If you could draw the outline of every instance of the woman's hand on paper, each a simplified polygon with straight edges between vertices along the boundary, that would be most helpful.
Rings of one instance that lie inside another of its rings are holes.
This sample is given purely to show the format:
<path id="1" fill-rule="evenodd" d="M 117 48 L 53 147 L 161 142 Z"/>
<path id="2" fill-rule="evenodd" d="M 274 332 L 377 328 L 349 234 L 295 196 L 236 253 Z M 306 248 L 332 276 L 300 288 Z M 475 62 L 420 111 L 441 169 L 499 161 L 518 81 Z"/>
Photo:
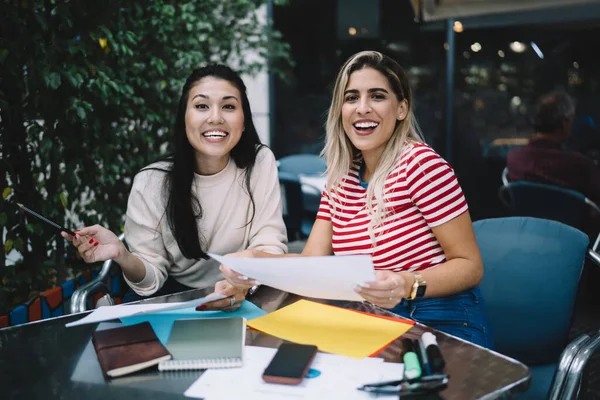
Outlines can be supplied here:
<path id="1" fill-rule="evenodd" d="M 378 306 L 385 308 L 392 308 L 399 304 L 403 299 L 409 295 L 406 288 L 407 284 L 407 280 L 401 274 L 390 271 L 381 271 L 375 271 L 376 280 L 373 282 L 367 282 L 357 287 L 355 291 L 366 300 Z"/>
<path id="2" fill-rule="evenodd" d="M 231 311 L 238 309 L 241 305 L 245 298 L 247 291 L 246 289 L 240 289 L 235 287 L 225 280 L 216 282 L 214 292 L 211 294 L 221 294 L 227 296 L 226 298 L 206 303 L 196 308 L 197 311 L 212 311 L 216 310 Z"/>
<path id="3" fill-rule="evenodd" d="M 86 263 L 90 263 L 112 259 L 116 259 L 126 250 L 124 245 L 113 232 L 99 225 L 92 225 L 94 226 L 85 227 L 75 232 L 77 236 L 73 237 L 65 232 L 61 232 L 61 235 L 72 243 L 77 249 L 79 254 Z"/>
<path id="4" fill-rule="evenodd" d="M 256 280 L 239 273 L 224 265 L 220 265 L 219 269 L 224 277 L 230 284 L 236 288 L 245 290 L 246 291 L 252 287 L 260 284 Z M 253 249 L 248 249 L 243 251 L 229 254 L 225 255 L 225 257 L 230 257 L 251 258 L 255 257 L 255 253 Z"/>

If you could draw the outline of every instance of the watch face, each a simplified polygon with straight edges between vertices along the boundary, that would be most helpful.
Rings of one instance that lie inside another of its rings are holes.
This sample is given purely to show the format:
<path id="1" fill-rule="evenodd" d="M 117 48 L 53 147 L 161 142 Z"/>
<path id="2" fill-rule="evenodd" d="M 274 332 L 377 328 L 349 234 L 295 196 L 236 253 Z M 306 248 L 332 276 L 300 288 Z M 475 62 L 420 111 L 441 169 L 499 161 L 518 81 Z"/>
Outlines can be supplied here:
<path id="1" fill-rule="evenodd" d="M 423 297 L 425 294 L 426 289 L 426 285 L 422 285 L 417 288 L 416 297 Z"/>

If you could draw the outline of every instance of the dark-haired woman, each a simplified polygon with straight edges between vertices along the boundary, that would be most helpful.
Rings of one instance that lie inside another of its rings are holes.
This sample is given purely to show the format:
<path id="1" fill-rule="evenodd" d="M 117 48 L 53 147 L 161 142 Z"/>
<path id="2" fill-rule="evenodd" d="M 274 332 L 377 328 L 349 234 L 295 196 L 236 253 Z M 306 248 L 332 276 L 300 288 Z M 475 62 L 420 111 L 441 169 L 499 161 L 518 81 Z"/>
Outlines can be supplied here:
<path id="1" fill-rule="evenodd" d="M 253 122 L 245 85 L 237 73 L 224 65 L 211 65 L 193 71 L 183 87 L 178 109 L 174 135 L 174 153 L 165 160 L 147 166 L 136 175 L 128 201 L 125 225 L 125 235 L 129 251 L 115 234 L 100 225 L 86 227 L 78 231 L 75 238 L 62 235 L 71 240 L 84 260 L 91 263 L 113 258 L 121 267 L 126 281 L 138 296 L 128 296 L 130 300 L 141 297 L 154 296 L 214 285 L 216 293 L 225 294 L 227 298 L 210 304 L 208 308 L 234 308 L 242 302 L 246 294 L 246 289 L 236 288 L 223 279 L 218 263 L 208 258 L 207 253 L 225 254 L 242 253 L 249 248 L 273 254 L 286 253 L 286 231 L 282 216 L 280 192 L 274 155 L 269 149 L 261 144 Z"/>

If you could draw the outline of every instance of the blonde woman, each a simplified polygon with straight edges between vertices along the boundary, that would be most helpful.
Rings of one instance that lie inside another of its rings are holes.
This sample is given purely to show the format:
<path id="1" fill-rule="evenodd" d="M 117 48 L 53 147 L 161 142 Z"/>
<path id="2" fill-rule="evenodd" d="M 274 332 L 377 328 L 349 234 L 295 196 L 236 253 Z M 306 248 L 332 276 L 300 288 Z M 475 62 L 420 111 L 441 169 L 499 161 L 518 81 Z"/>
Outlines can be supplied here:
<path id="1" fill-rule="evenodd" d="M 327 160 L 328 185 L 323 194 L 317 218 L 302 255 L 311 256 L 363 254 L 371 254 L 376 270 L 376 279 L 355 289 L 367 301 L 446 332 L 486 347 L 490 347 L 489 330 L 484 306 L 477 286 L 483 276 L 483 265 L 473 231 L 466 201 L 452 169 L 438 154 L 423 142 L 412 110 L 413 100 L 407 77 L 401 67 L 388 57 L 372 50 L 353 55 L 343 66 L 337 78 L 327 122 L 327 140 L 323 153 Z M 225 278 L 235 286 L 249 286 L 255 283 L 251 280 L 245 280 L 232 270 L 222 266 Z M 254 250 L 255 256 L 269 256 Z"/>

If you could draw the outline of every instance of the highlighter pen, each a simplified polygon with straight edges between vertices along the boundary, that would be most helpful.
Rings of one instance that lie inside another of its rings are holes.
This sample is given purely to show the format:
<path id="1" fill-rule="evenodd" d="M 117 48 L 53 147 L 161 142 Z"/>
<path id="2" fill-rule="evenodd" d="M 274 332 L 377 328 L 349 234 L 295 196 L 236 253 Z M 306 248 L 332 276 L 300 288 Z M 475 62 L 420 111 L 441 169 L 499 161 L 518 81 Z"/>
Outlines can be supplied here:
<path id="1" fill-rule="evenodd" d="M 435 335 L 429 332 L 427 332 L 422 335 L 421 339 L 429 362 L 431 372 L 434 374 L 439 374 L 443 372 L 445 366 L 445 362 L 442 356 L 442 354 L 437 342 Z"/>
<path id="2" fill-rule="evenodd" d="M 403 339 L 402 343 L 404 350 L 403 360 L 404 362 L 404 376 L 407 380 L 418 379 L 421 375 L 421 370 L 418 358 L 414 351 L 414 347 L 412 339 Z"/>
<path id="3" fill-rule="evenodd" d="M 428 358 L 425 349 L 425 347 L 422 340 L 418 339 L 417 341 L 416 339 L 416 345 L 419 351 L 419 356 L 421 363 L 422 374 L 423 376 L 427 376 L 431 375 L 431 371 Z"/>

